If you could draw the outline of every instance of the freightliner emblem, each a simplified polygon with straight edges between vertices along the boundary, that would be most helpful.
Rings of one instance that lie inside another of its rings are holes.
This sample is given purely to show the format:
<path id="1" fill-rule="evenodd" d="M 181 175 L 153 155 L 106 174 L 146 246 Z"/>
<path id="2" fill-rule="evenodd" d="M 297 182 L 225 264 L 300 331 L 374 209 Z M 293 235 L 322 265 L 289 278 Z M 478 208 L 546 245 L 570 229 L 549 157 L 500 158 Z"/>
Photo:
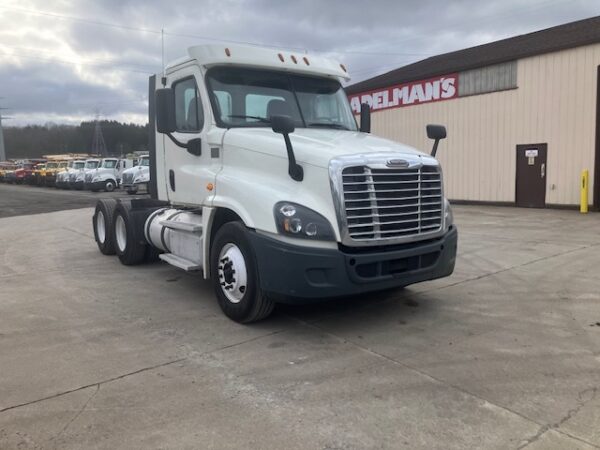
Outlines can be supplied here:
<path id="1" fill-rule="evenodd" d="M 403 159 L 391 159 L 387 160 L 386 165 L 389 167 L 393 167 L 408 168 L 409 166 L 409 162 Z"/>

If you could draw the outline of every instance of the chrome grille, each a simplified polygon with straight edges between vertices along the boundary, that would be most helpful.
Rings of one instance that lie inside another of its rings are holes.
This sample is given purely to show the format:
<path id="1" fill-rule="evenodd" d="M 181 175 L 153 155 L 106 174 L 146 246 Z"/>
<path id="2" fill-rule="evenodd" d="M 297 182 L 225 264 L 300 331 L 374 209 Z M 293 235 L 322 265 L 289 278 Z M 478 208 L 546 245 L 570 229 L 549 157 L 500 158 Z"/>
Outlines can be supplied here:
<path id="1" fill-rule="evenodd" d="M 133 173 L 124 173 L 122 176 L 122 184 L 131 184 L 133 181 Z"/>
<path id="2" fill-rule="evenodd" d="M 394 239 L 418 236 L 437 232 L 441 230 L 443 223 L 443 197 L 441 173 L 437 166 L 423 166 L 411 169 L 393 168 L 372 168 L 363 165 L 344 168 L 342 172 L 343 194 L 343 206 L 348 236 L 354 241 L 368 241 Z"/>

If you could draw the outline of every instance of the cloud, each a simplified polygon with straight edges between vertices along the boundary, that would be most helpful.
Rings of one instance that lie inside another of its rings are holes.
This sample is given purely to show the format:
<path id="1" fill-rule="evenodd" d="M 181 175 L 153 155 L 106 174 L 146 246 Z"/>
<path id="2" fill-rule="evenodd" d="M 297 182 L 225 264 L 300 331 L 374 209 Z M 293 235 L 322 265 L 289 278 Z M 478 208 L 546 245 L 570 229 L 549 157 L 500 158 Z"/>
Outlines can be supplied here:
<path id="1" fill-rule="evenodd" d="M 381 0 L 373 2 L 341 0 L 302 0 L 291 2 L 272 0 L 184 0 L 168 3 L 156 0 L 6 0 L 0 7 L 0 93 L 3 105 L 11 108 L 12 124 L 59 122 L 71 123 L 90 119 L 98 112 L 106 118 L 144 122 L 146 117 L 147 76 L 161 68 L 161 29 L 165 30 L 165 53 L 167 61 L 185 55 L 187 46 L 222 39 L 322 52 L 343 61 L 353 76 L 353 82 L 373 76 L 429 56 L 600 14 L 600 7 L 595 0 L 538 0 L 534 1 L 500 0 L 458 0 L 443 3 L 435 0 Z"/>

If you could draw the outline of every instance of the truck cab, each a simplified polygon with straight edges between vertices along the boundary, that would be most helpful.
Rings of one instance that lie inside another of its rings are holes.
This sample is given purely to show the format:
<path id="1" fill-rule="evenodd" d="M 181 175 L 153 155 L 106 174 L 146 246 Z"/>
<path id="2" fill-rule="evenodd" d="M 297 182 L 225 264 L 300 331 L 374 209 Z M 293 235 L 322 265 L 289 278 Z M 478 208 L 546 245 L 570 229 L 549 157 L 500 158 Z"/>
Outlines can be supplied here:
<path id="1" fill-rule="evenodd" d="M 75 181 L 76 175 L 79 171 L 83 169 L 85 165 L 85 159 L 73 159 L 68 161 L 67 165 L 64 170 L 57 173 L 55 183 L 56 187 L 66 189 L 70 188 L 71 178 L 74 183 Z"/>
<path id="2" fill-rule="evenodd" d="M 86 160 L 84 166 L 80 169 L 76 169 L 70 174 L 69 179 L 69 185 L 71 189 L 81 190 L 84 188 L 85 178 L 86 174 L 91 173 L 95 169 L 99 167 L 100 163 L 100 159 L 93 158 Z"/>
<path id="3" fill-rule="evenodd" d="M 368 105 L 361 113 L 361 126 L 356 121 L 341 83 L 349 78 L 345 66 L 327 58 L 254 47 L 208 45 L 191 47 L 187 56 L 169 65 L 164 73 L 150 78 L 149 117 L 153 136 L 150 141 L 150 190 L 152 199 L 117 203 L 114 207 L 98 203 L 93 223 L 98 246 L 103 253 L 110 245 L 125 265 L 144 261 L 142 244 L 160 253 L 161 260 L 187 271 L 199 271 L 214 284 L 215 295 L 224 313 L 233 320 L 246 323 L 268 317 L 276 302 L 307 302 L 395 288 L 450 275 L 455 265 L 457 233 L 449 203 L 445 200 L 441 167 L 435 157 L 409 146 L 371 135 Z M 433 125 L 428 131 L 437 146 L 446 129 Z"/>
<path id="4" fill-rule="evenodd" d="M 84 183 L 84 188 L 95 192 L 101 190 L 108 192 L 111 192 L 118 187 L 121 181 L 122 173 L 133 166 L 133 160 L 129 159 L 109 158 L 105 158 L 101 160 L 99 167 L 86 171 Z"/>
<path id="5" fill-rule="evenodd" d="M 121 185 L 122 189 L 125 189 L 128 194 L 132 195 L 138 193 L 140 187 L 145 187 L 147 191 L 147 185 L 150 179 L 150 159 L 148 155 L 141 155 L 135 166 L 123 171 L 122 176 Z"/>

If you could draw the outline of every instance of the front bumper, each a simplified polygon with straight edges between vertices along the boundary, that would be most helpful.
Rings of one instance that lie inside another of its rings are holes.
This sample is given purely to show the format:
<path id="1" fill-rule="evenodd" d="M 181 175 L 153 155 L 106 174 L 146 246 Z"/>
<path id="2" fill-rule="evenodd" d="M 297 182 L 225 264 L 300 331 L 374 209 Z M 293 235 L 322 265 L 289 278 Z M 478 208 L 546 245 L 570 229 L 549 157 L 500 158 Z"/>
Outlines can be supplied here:
<path id="1" fill-rule="evenodd" d="M 87 190 L 100 190 L 104 189 L 105 185 L 105 181 L 98 181 L 94 182 L 84 182 L 84 189 Z"/>
<path id="2" fill-rule="evenodd" d="M 457 248 L 458 232 L 453 225 L 445 235 L 437 239 L 402 245 L 380 247 L 369 249 L 327 249 L 311 248 L 293 245 L 253 232 L 249 233 L 256 255 L 261 286 L 263 290 L 281 300 L 295 302 L 345 296 L 406 286 L 415 283 L 449 276 L 454 270 Z"/>
<path id="3" fill-rule="evenodd" d="M 69 185 L 71 189 L 80 190 L 82 190 L 84 186 L 84 181 L 82 180 L 76 180 L 78 181 L 70 182 L 69 181 Z"/>

